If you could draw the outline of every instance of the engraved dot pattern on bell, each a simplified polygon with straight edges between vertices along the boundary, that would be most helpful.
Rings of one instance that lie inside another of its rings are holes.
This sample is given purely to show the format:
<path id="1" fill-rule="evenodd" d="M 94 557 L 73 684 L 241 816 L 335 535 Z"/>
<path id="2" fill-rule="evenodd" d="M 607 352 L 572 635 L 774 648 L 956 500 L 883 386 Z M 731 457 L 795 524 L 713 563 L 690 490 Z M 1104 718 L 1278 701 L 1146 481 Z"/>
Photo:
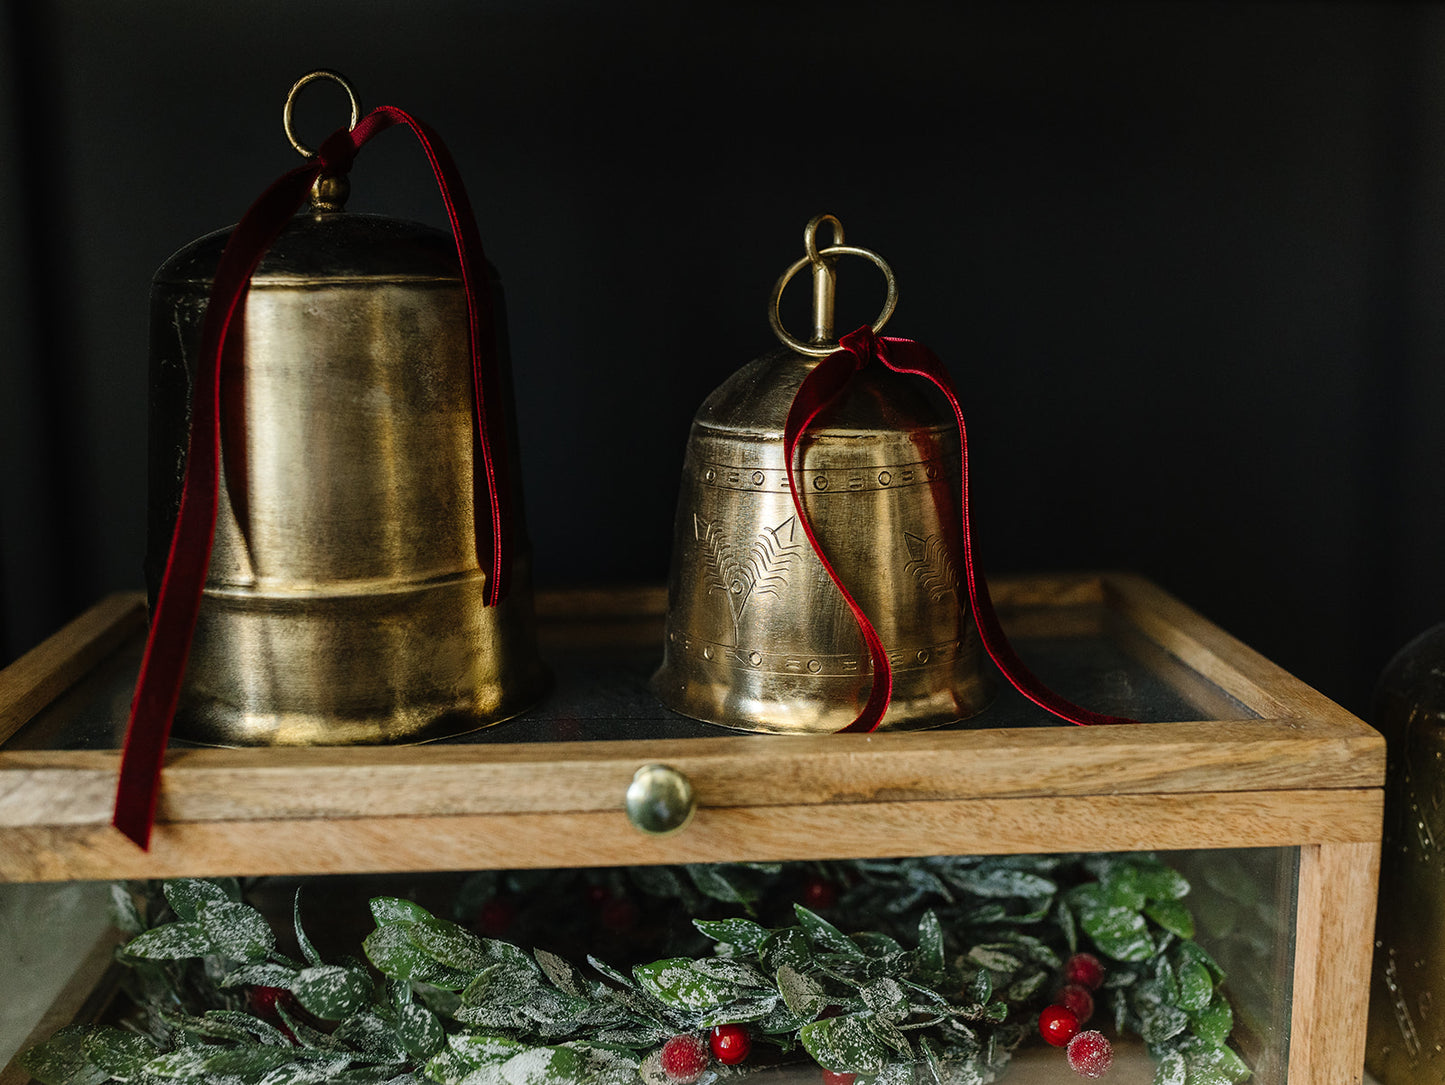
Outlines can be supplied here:
<path id="1" fill-rule="evenodd" d="M 898 298 L 893 272 L 875 252 L 844 244 L 842 225 L 833 216 L 819 215 L 804 230 L 804 255 L 787 269 L 774 288 L 768 318 L 784 347 L 740 368 L 708 397 L 694 418 L 685 454 L 674 534 L 663 664 L 653 678 L 653 689 L 668 707 L 693 718 L 742 730 L 781 733 L 830 733 L 850 724 L 868 699 L 872 663 L 852 613 L 808 542 L 789 491 L 783 439 L 784 423 L 797 390 L 819 360 L 835 350 L 833 298 L 840 261 L 882 275 L 886 297 L 874 330 L 882 329 Z M 873 365 L 856 375 L 848 390 L 817 419 L 800 446 L 796 478 L 807 515 L 830 559 L 875 626 L 889 653 L 895 684 L 884 730 L 938 726 L 973 716 L 985 707 L 994 693 L 962 585 L 958 438 L 950 410 L 913 379 Z M 778 301 L 790 281 L 806 268 L 812 278 L 813 326 L 810 339 L 796 338 L 782 326 Z"/>
<path id="2" fill-rule="evenodd" d="M 442 230 L 381 216 L 340 210 L 341 186 L 327 182 L 270 247 L 251 280 L 241 320 L 228 341 L 222 391 L 222 479 L 214 546 L 175 726 L 178 737 L 215 745 L 325 745 L 418 741 L 488 725 L 518 714 L 540 699 L 548 680 L 536 646 L 528 546 L 517 484 L 518 452 L 508 429 L 515 547 L 511 589 L 498 607 L 485 607 L 487 577 L 476 556 L 477 480 L 467 308 L 454 239 Z M 209 291 L 229 230 L 221 230 L 182 248 L 155 273 L 151 303 L 150 504 L 146 576 L 153 601 L 164 569 L 184 478 L 190 398 Z M 494 269 L 485 285 L 500 327 L 503 301 Z M 505 386 L 509 367 L 504 339 L 497 346 Z M 300 88 L 335 73 L 311 73 L 292 89 Z M 352 93 L 352 126 L 360 114 Z"/>

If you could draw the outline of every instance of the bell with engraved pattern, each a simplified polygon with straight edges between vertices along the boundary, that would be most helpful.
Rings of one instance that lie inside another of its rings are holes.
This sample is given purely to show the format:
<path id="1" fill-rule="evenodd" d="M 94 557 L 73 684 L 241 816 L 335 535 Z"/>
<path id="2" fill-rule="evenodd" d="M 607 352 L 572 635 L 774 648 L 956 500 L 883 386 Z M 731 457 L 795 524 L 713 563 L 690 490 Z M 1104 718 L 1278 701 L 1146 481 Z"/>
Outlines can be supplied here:
<path id="1" fill-rule="evenodd" d="M 488 606 L 489 568 L 479 554 L 478 521 L 486 532 L 489 488 L 482 473 L 467 299 L 454 236 L 426 226 L 344 211 L 346 178 L 322 172 L 308 206 L 285 224 L 252 273 L 221 364 L 219 499 L 210 558 L 175 722 L 176 735 L 214 745 L 326 745 L 416 741 L 487 725 L 518 714 L 541 697 L 547 678 L 537 652 L 526 542 L 510 423 L 500 440 L 509 468 L 492 484 L 510 493 L 510 589 Z M 230 230 L 199 239 L 173 256 L 155 276 L 152 298 L 149 540 L 146 571 L 153 605 L 165 574 L 186 475 L 189 418 L 208 299 Z M 504 334 L 497 332 L 495 349 L 503 414 L 511 411 Z M 500 329 L 502 304 L 496 273 L 477 255 L 491 307 Z M 292 92 L 319 75 L 340 81 L 352 98 L 351 132 L 359 131 L 355 94 L 335 73 L 311 73 Z M 294 147 L 309 156 L 291 132 L 292 97 L 287 99 L 286 128 Z"/>
<path id="2" fill-rule="evenodd" d="M 694 718 L 742 730 L 781 733 L 835 732 L 849 725 L 868 701 L 872 680 L 870 655 L 851 610 L 806 537 L 788 484 L 784 424 L 802 381 L 822 358 L 834 353 L 833 310 L 837 258 L 857 255 L 877 265 L 887 279 L 888 299 L 874 332 L 885 324 L 897 300 L 892 272 L 878 255 L 846 244 L 838 219 L 824 214 L 805 228 L 805 254 L 784 273 L 772 292 L 770 320 L 785 348 L 742 367 L 706 400 L 694 419 L 685 454 L 670 578 L 663 662 L 652 688 L 668 707 Z M 860 373 L 806 432 L 794 466 L 799 499 L 833 568 L 877 630 L 893 672 L 892 696 L 880 727 L 900 730 L 943 725 L 979 713 L 992 697 L 992 687 L 960 574 L 959 443 L 952 413 L 905 376 L 875 365 Z M 783 328 L 778 303 L 789 280 L 806 266 L 813 278 L 814 335 L 806 343 Z M 833 244 L 818 249 L 816 231 L 827 222 Z"/>

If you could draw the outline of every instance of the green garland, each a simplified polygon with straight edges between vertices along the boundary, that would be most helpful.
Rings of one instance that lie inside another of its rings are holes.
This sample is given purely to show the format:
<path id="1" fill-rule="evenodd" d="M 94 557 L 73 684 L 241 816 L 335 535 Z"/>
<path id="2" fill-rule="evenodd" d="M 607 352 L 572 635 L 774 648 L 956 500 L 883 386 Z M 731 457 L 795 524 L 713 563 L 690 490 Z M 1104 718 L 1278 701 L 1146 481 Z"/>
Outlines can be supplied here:
<path id="1" fill-rule="evenodd" d="M 175 880 L 137 895 L 116 887 L 117 920 L 132 938 L 119 950 L 138 1009 L 124 1026 L 69 1026 L 24 1055 L 21 1064 L 45 1085 L 173 1085 L 178 1081 L 231 1085 L 538 1085 L 563 1082 L 609 1085 L 665 1082 L 657 1054 L 667 1039 L 727 1024 L 745 1025 L 755 1043 L 747 1062 L 732 1068 L 713 1061 L 700 1080 L 707 1083 L 801 1054 L 864 1085 L 930 1081 L 942 1085 L 983 1085 L 999 1075 L 1059 986 L 1064 957 L 1079 950 L 1097 954 L 1108 974 L 1094 997 L 1117 1033 L 1140 1036 L 1157 1062 L 1155 1085 L 1230 1085 L 1250 1070 L 1227 1043 L 1234 1021 L 1217 964 L 1195 941 L 1185 878 L 1150 855 L 943 858 L 778 865 L 756 864 L 477 876 L 457 894 L 459 919 L 521 884 L 540 901 L 558 899 L 557 886 L 585 879 L 600 892 L 640 891 L 686 910 L 704 951 L 615 967 L 587 953 L 585 969 L 556 953 L 483 936 L 403 898 L 375 897 L 361 958 L 325 962 L 301 924 L 299 893 L 292 912 L 299 961 L 278 952 L 274 929 L 230 881 Z M 779 912 L 804 877 L 842 892 L 817 911 L 797 905 Z M 844 925 L 860 915 L 875 929 L 844 933 Z"/>

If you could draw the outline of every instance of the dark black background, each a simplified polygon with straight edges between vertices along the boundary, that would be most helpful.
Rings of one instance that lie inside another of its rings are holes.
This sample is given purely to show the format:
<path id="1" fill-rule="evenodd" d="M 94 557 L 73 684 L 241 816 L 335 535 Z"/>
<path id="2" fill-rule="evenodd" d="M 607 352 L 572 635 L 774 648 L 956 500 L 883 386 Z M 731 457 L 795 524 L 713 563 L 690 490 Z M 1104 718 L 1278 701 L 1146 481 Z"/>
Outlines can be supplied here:
<path id="1" fill-rule="evenodd" d="M 792 3 L 359 2 L 45 0 L 8 5 L 0 30 L 0 634 L 9 660 L 109 589 L 139 587 L 143 539 L 147 290 L 153 269 L 192 237 L 231 223 L 270 180 L 298 161 L 280 133 L 281 101 L 298 74 L 322 65 L 346 72 L 369 105 L 398 104 L 443 132 L 468 182 L 488 251 L 507 284 L 527 501 L 539 581 L 546 586 L 663 580 L 683 446 L 695 407 L 730 371 L 773 346 L 764 307 L 775 276 L 801 253 L 801 226 L 823 210 L 894 265 L 903 298 L 888 331 L 925 341 L 951 364 L 971 426 L 979 555 L 989 574 L 1112 567 L 1141 572 L 1346 706 L 1363 713 L 1378 669 L 1408 636 L 1445 616 L 1440 411 L 1445 405 L 1440 279 L 1445 267 L 1445 9 L 1397 5 Z M 352 207 L 442 223 L 419 150 L 398 132 L 370 145 L 355 171 Z M 341 102 L 315 90 L 299 121 L 317 139 L 341 121 Z M 872 318 L 868 294 L 842 326 Z"/>

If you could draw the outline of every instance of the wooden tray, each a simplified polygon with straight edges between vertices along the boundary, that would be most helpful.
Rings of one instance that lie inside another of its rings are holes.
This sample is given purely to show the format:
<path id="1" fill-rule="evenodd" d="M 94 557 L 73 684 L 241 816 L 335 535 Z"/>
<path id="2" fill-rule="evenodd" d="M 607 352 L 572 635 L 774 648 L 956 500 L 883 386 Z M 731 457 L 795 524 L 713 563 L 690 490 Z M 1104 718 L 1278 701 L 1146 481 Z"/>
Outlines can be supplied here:
<path id="1" fill-rule="evenodd" d="M 872 735 L 760 736 L 733 734 L 673 715 L 650 698 L 644 682 L 660 656 L 663 598 L 661 591 L 572 592 L 538 597 L 544 649 L 557 674 L 556 690 L 535 713 L 460 740 L 414 747 L 229 750 L 175 747 L 168 754 L 153 847 L 142 853 L 110 826 L 119 741 L 144 631 L 139 597 L 109 598 L 0 675 L 0 880 L 24 880 L 487 869 L 907 855 L 1273 847 L 1299 847 L 1290 1081 L 1360 1080 L 1382 806 L 1384 741 L 1366 725 L 1143 580 L 1109 574 L 1000 581 L 993 590 L 1007 629 L 1026 662 L 1059 692 L 1093 708 L 1148 721 L 1134 726 L 1082 729 L 1059 724 L 1011 693 L 976 720 L 938 731 Z M 665 761 L 692 779 L 700 804 L 694 823 L 673 838 L 643 837 L 624 818 L 623 795 L 636 767 Z"/>

